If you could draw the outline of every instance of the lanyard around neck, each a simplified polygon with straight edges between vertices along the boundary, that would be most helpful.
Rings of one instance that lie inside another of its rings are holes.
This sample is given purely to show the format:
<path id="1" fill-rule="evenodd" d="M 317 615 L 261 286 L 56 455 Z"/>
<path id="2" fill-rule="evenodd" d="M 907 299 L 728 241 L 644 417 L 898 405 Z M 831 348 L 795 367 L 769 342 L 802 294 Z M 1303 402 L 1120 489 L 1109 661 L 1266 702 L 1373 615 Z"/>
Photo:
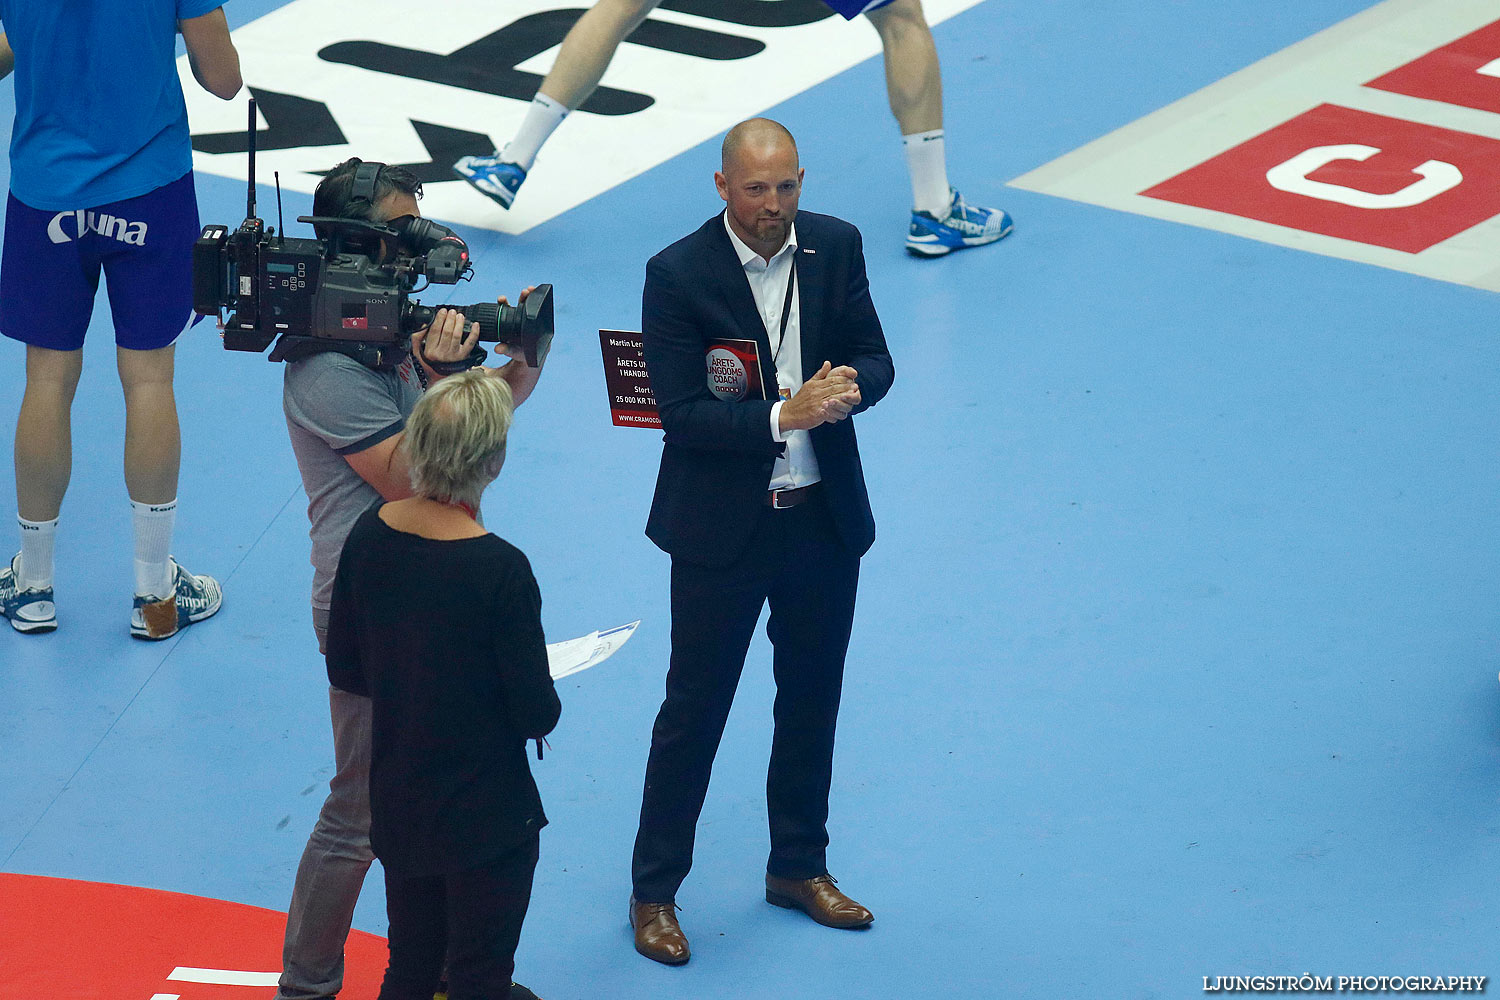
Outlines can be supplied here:
<path id="1" fill-rule="evenodd" d="M 777 342 L 773 350 L 773 367 L 776 363 L 788 326 L 792 301 L 797 275 L 795 251 L 790 264 Z"/>

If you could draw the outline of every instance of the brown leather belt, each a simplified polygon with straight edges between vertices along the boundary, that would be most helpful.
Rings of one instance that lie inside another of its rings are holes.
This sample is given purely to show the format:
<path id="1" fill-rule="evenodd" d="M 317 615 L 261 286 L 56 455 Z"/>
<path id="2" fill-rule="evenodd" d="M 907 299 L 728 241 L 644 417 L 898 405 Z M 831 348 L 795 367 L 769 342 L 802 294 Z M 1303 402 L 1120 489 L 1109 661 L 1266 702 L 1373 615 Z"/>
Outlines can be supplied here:
<path id="1" fill-rule="evenodd" d="M 765 502 L 767 506 L 777 509 L 785 509 L 793 507 L 812 498 L 821 487 L 821 481 L 799 488 L 768 491 Z"/>

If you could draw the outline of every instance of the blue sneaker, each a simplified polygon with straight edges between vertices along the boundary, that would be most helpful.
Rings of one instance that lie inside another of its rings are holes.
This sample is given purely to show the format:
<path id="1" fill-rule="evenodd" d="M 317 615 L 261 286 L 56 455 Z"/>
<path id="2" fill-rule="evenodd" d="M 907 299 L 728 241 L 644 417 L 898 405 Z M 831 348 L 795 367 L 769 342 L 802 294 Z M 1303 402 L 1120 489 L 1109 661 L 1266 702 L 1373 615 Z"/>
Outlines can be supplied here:
<path id="1" fill-rule="evenodd" d="M 147 640 L 162 640 L 175 635 L 181 628 L 216 614 L 222 606 L 222 592 L 218 581 L 210 576 L 190 574 L 172 559 L 170 563 L 173 575 L 172 593 L 164 597 L 149 595 L 135 595 L 130 628 L 131 637 Z"/>
<path id="2" fill-rule="evenodd" d="M 11 561 L 8 567 L 0 571 L 0 615 L 8 619 L 15 630 L 24 633 L 36 633 L 54 631 L 57 626 L 53 587 L 19 590 L 17 570 L 20 557 L 18 553 Z"/>
<path id="3" fill-rule="evenodd" d="M 985 245 L 997 241 L 1010 233 L 1014 227 L 1011 217 L 1003 210 L 968 206 L 957 191 L 950 188 L 951 200 L 945 216 L 940 219 L 927 212 L 912 211 L 906 249 L 913 255 L 929 257 L 941 256 L 955 250 Z"/>
<path id="4" fill-rule="evenodd" d="M 502 160 L 499 155 L 489 156 L 464 156 L 453 165 L 453 170 L 473 187 L 506 209 L 510 207 L 519 188 L 527 176 L 527 171 L 518 164 Z"/>

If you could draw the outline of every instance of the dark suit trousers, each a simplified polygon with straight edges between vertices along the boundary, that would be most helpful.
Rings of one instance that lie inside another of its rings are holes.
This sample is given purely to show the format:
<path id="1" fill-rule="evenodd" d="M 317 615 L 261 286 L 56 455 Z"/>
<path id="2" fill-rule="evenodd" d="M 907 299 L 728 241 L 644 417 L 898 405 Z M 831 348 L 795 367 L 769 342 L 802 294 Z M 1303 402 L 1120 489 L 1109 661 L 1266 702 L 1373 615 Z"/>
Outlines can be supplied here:
<path id="1" fill-rule="evenodd" d="M 708 567 L 674 558 L 671 573 L 672 647 L 665 698 L 654 725 L 632 872 L 636 900 L 670 902 L 691 867 L 695 830 L 708 787 L 712 767 L 757 620 L 767 600 L 771 611 L 767 631 L 774 648 L 774 734 L 766 788 L 771 848 L 767 871 L 780 877 L 809 878 L 826 872 L 827 822 L 834 739 L 844 665 L 854 612 L 859 560 L 840 540 L 821 494 L 791 509 L 762 508 L 749 549 L 729 567 Z"/>

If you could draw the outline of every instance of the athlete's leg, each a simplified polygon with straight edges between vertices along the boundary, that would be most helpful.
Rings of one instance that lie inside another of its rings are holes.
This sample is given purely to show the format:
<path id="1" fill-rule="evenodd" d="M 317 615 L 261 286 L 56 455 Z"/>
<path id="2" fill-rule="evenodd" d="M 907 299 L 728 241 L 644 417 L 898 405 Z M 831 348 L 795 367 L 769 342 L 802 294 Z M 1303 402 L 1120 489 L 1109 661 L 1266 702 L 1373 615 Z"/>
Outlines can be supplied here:
<path id="1" fill-rule="evenodd" d="M 14 452 L 18 512 L 23 519 L 34 523 L 56 519 L 71 476 L 71 408 L 82 367 L 82 350 L 54 350 L 28 344 L 26 354 L 26 385 L 17 422 Z"/>
<path id="2" fill-rule="evenodd" d="M 57 627 L 53 598 L 54 546 L 60 507 L 71 477 L 71 409 L 82 366 L 82 348 L 98 284 L 99 262 L 86 243 L 89 213 L 42 211 L 23 204 L 12 193 L 7 200 L 3 257 L 0 267 L 0 332 L 26 344 L 26 382 L 16 426 L 14 458 L 20 554 L 0 566 L 0 614 L 22 633 L 46 633 Z"/>
<path id="3" fill-rule="evenodd" d="M 143 504 L 164 504 L 176 500 L 180 464 L 181 440 L 173 386 L 175 344 L 151 350 L 135 350 L 117 347 L 117 362 L 125 400 L 126 420 L 124 462 L 126 487 L 131 500 Z"/>
<path id="4" fill-rule="evenodd" d="M 98 284 L 100 264 L 87 239 L 87 213 L 38 211 L 10 195 L 7 204 L 3 257 L 0 267 L 0 328 L 6 336 L 26 343 L 26 385 L 17 422 L 14 454 L 18 512 L 23 520 L 33 522 L 53 521 L 57 516 L 71 475 L 71 407 L 82 367 L 82 349 Z M 51 566 L 31 568 L 51 580 Z"/>
<path id="5" fill-rule="evenodd" d="M 622 41 L 641 24 L 657 4 L 657 0 L 599 0 L 574 25 L 565 37 L 553 66 L 537 91 L 570 110 L 576 109 L 592 94 Z"/>
<path id="6" fill-rule="evenodd" d="M 124 473 L 131 504 L 135 551 L 135 598 L 130 629 L 133 636 L 145 639 L 166 639 L 185 625 L 213 616 L 221 607 L 221 589 L 214 578 L 190 574 L 170 557 L 181 455 L 181 439 L 174 391 L 175 343 L 194 318 L 191 297 L 192 248 L 199 231 L 192 173 L 148 194 L 116 205 L 111 212 L 131 222 L 124 232 L 136 240 L 111 238 L 103 261 L 116 335 L 118 368 L 126 410 Z"/>
<path id="7" fill-rule="evenodd" d="M 71 407 L 82 366 L 82 351 L 49 349 L 27 344 L 27 382 L 17 423 L 14 455 L 20 549 L 18 556 L 0 564 L 0 614 L 22 633 L 46 633 L 57 627 L 53 588 L 54 566 L 53 552 L 60 506 L 69 482 L 71 470 Z"/>
<path id="8" fill-rule="evenodd" d="M 583 104 L 592 95 L 620 44 L 653 10 L 659 0 L 600 0 L 580 17 L 564 38 L 554 65 L 542 82 L 519 128 L 511 140 L 490 156 L 466 156 L 455 163 L 454 170 L 470 184 L 504 208 L 509 208 L 541 149 L 569 112 Z"/>
<path id="9" fill-rule="evenodd" d="M 882 42 L 889 105 L 904 135 L 943 129 L 943 102 L 939 58 L 920 0 L 894 0 L 890 3 L 865 14 L 877 31 Z"/>
<path id="10" fill-rule="evenodd" d="M 951 187 L 947 174 L 941 76 L 938 55 L 920 0 L 894 0 L 866 13 L 882 39 L 889 104 L 901 130 L 913 196 L 913 210 L 906 245 L 909 252 L 923 256 L 940 256 L 955 250 L 990 244 L 1008 234 L 1013 226 L 1007 212 L 970 205 Z"/>

